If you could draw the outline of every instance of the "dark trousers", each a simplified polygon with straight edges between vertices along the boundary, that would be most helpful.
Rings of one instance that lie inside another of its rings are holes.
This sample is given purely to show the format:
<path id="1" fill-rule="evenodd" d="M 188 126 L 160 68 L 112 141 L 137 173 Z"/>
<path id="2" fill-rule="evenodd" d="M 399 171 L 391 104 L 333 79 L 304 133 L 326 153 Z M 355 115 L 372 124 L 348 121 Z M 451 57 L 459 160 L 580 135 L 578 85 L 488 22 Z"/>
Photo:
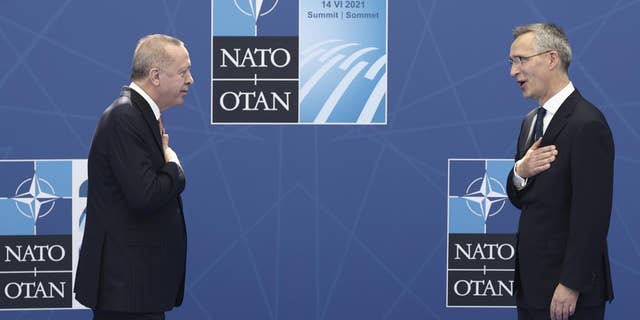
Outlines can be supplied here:
<path id="1" fill-rule="evenodd" d="M 93 310 L 94 315 L 93 320 L 165 320 L 165 316 L 164 312 L 154 313 L 135 313 L 117 312 L 109 311 Z"/>
<path id="2" fill-rule="evenodd" d="M 576 308 L 574 315 L 569 317 L 569 319 L 574 320 L 603 320 L 605 312 L 605 306 L 604 305 L 597 307 L 584 307 Z M 518 316 L 518 320 L 550 320 L 550 308 L 542 309 L 533 309 L 518 307 L 517 310 Z"/>

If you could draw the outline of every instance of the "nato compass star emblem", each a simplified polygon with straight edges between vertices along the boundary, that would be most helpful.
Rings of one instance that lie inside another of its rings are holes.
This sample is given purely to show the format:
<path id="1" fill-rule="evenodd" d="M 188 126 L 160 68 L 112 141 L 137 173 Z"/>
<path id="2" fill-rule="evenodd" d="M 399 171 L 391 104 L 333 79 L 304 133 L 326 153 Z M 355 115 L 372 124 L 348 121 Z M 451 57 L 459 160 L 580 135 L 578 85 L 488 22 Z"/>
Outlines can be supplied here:
<path id="1" fill-rule="evenodd" d="M 476 179 L 470 183 L 466 190 L 466 194 L 460 198 L 466 199 L 467 208 L 475 215 L 481 217 L 486 225 L 488 218 L 497 215 L 503 208 L 508 197 L 505 192 L 504 186 L 496 179 L 488 176 L 486 172 L 485 172 L 484 176 Z"/>
<path id="2" fill-rule="evenodd" d="M 257 36 L 257 24 L 259 17 L 264 16 L 272 12 L 278 4 L 279 0 L 272 1 L 271 7 L 267 10 L 263 10 L 263 5 L 265 1 L 263 0 L 247 0 L 249 9 L 238 4 L 238 0 L 234 0 L 234 3 L 237 9 L 243 13 L 243 14 L 248 16 L 253 17 L 255 25 L 256 34 Z"/>
<path id="3" fill-rule="evenodd" d="M 40 178 L 34 173 L 33 177 L 25 180 L 17 187 L 14 197 L 10 198 L 15 202 L 16 207 L 21 214 L 26 217 L 33 220 L 34 226 L 34 235 L 37 234 L 36 226 L 39 219 L 42 219 L 51 213 L 55 205 L 55 201 L 61 197 L 55 195 L 55 191 L 52 185 L 47 180 Z"/>

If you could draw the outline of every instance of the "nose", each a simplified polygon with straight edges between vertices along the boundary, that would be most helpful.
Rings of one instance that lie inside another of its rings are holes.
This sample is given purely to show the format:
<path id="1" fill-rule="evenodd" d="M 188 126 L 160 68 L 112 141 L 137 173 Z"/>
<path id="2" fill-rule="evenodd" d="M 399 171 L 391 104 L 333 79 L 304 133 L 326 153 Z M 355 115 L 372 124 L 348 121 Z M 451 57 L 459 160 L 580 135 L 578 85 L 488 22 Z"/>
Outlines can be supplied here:
<path id="1" fill-rule="evenodd" d="M 189 69 L 187 72 L 186 83 L 188 85 L 190 85 L 194 83 L 194 78 L 193 78 L 191 73 Z"/>
<path id="2" fill-rule="evenodd" d="M 518 64 L 512 63 L 510 69 L 510 75 L 515 78 L 520 71 Z"/>

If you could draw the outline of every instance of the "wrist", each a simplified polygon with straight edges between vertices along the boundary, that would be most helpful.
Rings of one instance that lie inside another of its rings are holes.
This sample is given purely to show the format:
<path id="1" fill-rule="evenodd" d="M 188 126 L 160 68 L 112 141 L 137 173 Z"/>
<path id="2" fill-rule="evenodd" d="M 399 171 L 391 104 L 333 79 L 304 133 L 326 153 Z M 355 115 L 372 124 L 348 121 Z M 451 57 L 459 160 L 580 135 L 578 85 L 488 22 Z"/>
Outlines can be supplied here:
<path id="1" fill-rule="evenodd" d="M 521 171 L 519 170 L 520 166 L 522 160 L 517 160 L 515 164 L 514 171 L 519 177 L 523 178 L 527 178 L 525 177 L 524 177 Z"/>

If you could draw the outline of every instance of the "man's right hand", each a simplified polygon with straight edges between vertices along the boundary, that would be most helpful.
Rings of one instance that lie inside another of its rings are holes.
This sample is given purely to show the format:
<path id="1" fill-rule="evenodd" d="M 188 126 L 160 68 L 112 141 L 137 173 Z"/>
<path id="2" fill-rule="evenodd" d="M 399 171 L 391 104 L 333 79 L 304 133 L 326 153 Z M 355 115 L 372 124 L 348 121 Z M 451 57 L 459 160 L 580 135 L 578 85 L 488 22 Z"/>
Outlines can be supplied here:
<path id="1" fill-rule="evenodd" d="M 163 134 L 162 139 L 162 145 L 164 153 L 165 161 L 166 163 L 170 162 L 174 162 L 180 165 L 180 162 L 178 158 L 176 153 L 168 146 L 169 142 L 169 135 L 167 134 Z"/>
<path id="2" fill-rule="evenodd" d="M 550 168 L 551 164 L 556 158 L 558 152 L 556 149 L 555 145 L 540 147 L 542 138 L 539 138 L 528 150 L 523 158 L 518 161 L 515 168 L 516 173 L 523 178 L 528 178 L 536 175 Z"/>

